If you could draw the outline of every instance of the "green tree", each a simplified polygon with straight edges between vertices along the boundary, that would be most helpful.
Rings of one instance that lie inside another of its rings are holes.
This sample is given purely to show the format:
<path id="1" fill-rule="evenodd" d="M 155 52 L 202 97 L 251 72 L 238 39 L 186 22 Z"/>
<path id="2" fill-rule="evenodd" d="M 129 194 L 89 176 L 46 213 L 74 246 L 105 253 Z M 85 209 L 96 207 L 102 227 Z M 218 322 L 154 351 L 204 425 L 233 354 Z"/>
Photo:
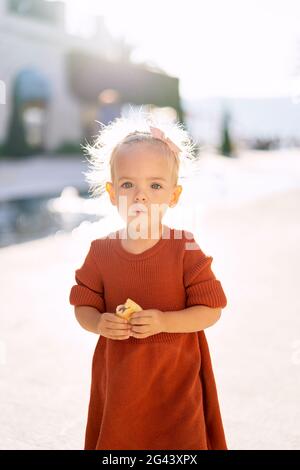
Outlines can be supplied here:
<path id="1" fill-rule="evenodd" d="M 18 157 L 28 155 L 32 153 L 32 150 L 29 146 L 26 140 L 24 122 L 22 112 L 22 105 L 18 95 L 18 82 L 16 79 L 13 86 L 13 92 L 12 109 L 9 123 L 8 128 L 7 136 L 4 144 L 3 153 L 8 156 L 14 156 Z"/>
<path id="2" fill-rule="evenodd" d="M 230 120 L 230 115 L 228 111 L 224 111 L 222 120 L 221 137 L 220 153 L 225 156 L 232 156 L 233 150 L 233 145 L 232 140 L 230 134 L 229 124 Z"/>

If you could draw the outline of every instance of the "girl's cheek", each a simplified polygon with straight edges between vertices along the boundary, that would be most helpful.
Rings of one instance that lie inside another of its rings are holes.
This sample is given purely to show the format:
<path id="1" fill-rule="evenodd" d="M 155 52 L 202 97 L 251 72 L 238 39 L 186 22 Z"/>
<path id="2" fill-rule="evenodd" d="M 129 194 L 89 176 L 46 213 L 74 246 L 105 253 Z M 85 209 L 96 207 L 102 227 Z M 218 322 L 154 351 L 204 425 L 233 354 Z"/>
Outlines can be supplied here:
<path id="1" fill-rule="evenodd" d="M 128 192 L 126 192 L 123 190 L 124 191 L 119 191 L 117 194 L 117 198 L 120 203 L 122 199 L 123 200 L 126 201 L 128 198 Z"/>

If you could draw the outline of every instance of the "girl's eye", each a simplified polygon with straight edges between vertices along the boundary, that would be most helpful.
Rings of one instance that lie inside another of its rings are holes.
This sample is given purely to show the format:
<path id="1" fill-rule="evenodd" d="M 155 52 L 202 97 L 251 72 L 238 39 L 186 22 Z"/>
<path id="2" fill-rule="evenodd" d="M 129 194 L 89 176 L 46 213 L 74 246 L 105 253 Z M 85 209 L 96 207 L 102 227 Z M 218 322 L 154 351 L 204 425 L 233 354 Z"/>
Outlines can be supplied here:
<path id="1" fill-rule="evenodd" d="M 122 184 L 121 187 L 122 187 L 126 184 L 132 184 L 130 182 L 126 182 Z"/>
<path id="2" fill-rule="evenodd" d="M 123 186 L 129 184 L 130 186 L 131 183 L 130 182 L 126 182 L 122 184 L 121 187 L 125 187 Z M 157 183 L 153 183 L 152 186 L 155 185 L 160 186 L 160 188 L 156 188 L 156 189 L 160 189 L 161 187 L 161 185 Z"/>

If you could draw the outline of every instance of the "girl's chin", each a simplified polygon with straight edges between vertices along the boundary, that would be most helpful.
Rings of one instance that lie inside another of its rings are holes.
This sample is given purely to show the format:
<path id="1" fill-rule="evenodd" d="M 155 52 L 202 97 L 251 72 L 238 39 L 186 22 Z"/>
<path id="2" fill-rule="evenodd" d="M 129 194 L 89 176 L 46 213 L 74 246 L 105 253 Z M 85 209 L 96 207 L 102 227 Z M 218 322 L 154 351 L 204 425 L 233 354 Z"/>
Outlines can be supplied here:
<path id="1" fill-rule="evenodd" d="M 141 224 L 144 224 L 150 227 L 153 226 L 154 228 L 156 224 L 158 228 L 159 227 L 163 224 L 162 223 L 161 221 L 152 221 L 150 217 L 147 214 L 143 213 L 139 213 L 135 215 L 129 215 L 127 218 L 127 223 L 129 223 L 135 221 L 140 221 Z"/>
<path id="2" fill-rule="evenodd" d="M 128 215 L 128 219 L 131 220 L 138 218 L 140 218 L 146 220 L 150 220 L 150 218 L 148 214 L 144 212 L 136 212 L 138 213 Z"/>

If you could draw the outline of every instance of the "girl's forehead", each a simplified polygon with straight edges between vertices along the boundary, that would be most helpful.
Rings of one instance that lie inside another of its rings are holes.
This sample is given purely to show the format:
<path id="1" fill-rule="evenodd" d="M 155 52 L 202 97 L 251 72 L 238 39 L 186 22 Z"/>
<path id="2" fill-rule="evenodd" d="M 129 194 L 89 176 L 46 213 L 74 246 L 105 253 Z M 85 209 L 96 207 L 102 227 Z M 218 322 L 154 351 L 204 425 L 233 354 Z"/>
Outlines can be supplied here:
<path id="1" fill-rule="evenodd" d="M 152 143 L 150 142 L 131 142 L 127 143 L 123 143 L 119 148 L 117 154 L 119 157 L 136 158 L 150 158 L 154 156 L 163 158 L 166 154 L 164 147 L 163 148 L 159 142 Z"/>
<path id="2" fill-rule="evenodd" d="M 160 173 L 168 173 L 170 168 L 170 158 L 163 151 L 158 149 L 154 145 L 136 144 L 131 146 L 122 145 L 116 155 L 114 163 L 115 172 L 118 173 L 122 172 L 127 169 L 131 169 L 135 172 L 147 171 L 152 169 Z"/>

